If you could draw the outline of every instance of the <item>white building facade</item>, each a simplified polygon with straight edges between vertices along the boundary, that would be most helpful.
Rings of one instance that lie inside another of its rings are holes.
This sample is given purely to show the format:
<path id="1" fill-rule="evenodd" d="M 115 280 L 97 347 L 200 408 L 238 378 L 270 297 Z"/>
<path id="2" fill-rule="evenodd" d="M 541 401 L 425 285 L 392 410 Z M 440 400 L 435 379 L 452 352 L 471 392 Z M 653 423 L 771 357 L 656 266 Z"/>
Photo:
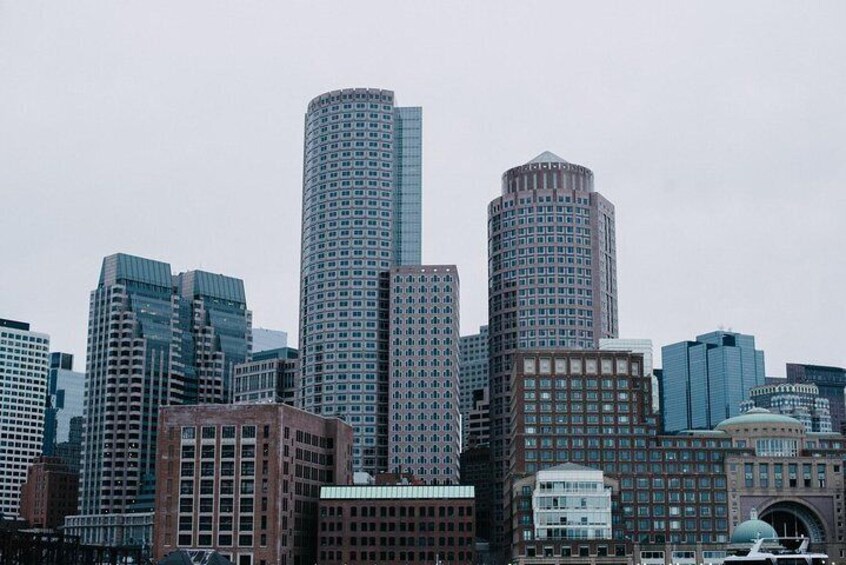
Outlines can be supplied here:
<path id="1" fill-rule="evenodd" d="M 28 469 L 33 459 L 41 455 L 44 435 L 44 410 L 48 387 L 49 355 L 49 336 L 43 333 L 31 332 L 29 323 L 0 319 L 0 412 L 2 416 L 0 440 L 0 517 L 15 518 L 20 516 L 19 507 L 21 487 L 26 480 Z"/>
<path id="2" fill-rule="evenodd" d="M 540 540 L 565 539 L 612 539 L 612 492 L 610 487 L 606 487 L 602 471 L 569 463 L 542 470 L 537 473 L 532 499 L 535 539 Z"/>

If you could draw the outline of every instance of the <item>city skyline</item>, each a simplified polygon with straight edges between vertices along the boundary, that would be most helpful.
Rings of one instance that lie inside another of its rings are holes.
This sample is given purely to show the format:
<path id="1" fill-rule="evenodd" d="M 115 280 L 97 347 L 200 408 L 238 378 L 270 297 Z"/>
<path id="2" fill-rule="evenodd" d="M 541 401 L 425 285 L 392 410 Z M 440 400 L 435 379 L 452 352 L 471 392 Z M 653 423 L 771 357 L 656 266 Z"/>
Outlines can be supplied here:
<path id="1" fill-rule="evenodd" d="M 282 329 L 296 339 L 302 108 L 316 92 L 355 86 L 377 86 L 401 93 L 403 103 L 424 107 L 427 117 L 424 159 L 424 244 L 427 262 L 456 264 L 462 275 L 462 334 L 485 324 L 484 208 L 497 191 L 499 174 L 547 149 L 590 168 L 623 215 L 617 217 L 621 337 L 650 337 L 656 348 L 721 326 L 755 336 L 767 355 L 769 375 L 784 376 L 784 362 L 846 366 L 835 321 L 844 306 L 835 282 L 843 279 L 842 262 L 827 260 L 843 209 L 840 135 L 846 127 L 834 101 L 843 79 L 831 74 L 843 45 L 826 10 L 810 13 L 784 6 L 749 6 L 709 12 L 694 6 L 627 14 L 629 18 L 582 7 L 571 14 L 595 23 L 569 37 L 553 52 L 552 23 L 539 22 L 542 31 L 510 55 L 515 38 L 472 47 L 472 39 L 504 31 L 518 12 L 514 8 L 474 21 L 475 7 L 455 8 L 471 28 L 464 39 L 452 39 L 453 25 L 417 9 L 409 10 L 427 34 L 451 37 L 426 53 L 400 43 L 397 56 L 418 56 L 419 79 L 397 71 L 339 61 L 303 67 L 286 55 L 293 81 L 269 78 L 270 54 L 242 72 L 237 65 L 257 52 L 284 53 L 288 39 L 274 39 L 254 14 L 242 11 L 222 44 L 236 47 L 234 58 L 219 60 L 220 49 L 211 49 L 193 74 L 181 72 L 192 53 L 174 30 L 158 27 L 130 7 L 99 14 L 99 19 L 52 10 L 40 24 L 55 32 L 54 45 L 71 41 L 67 30 L 83 28 L 92 38 L 61 56 L 40 51 L 32 40 L 36 14 L 22 5 L 9 7 L 10 33 L 2 40 L 1 68 L 19 79 L 2 97 L 1 126 L 12 134 L 2 141 L 4 196 L 12 210 L 29 210 L 11 217 L 0 308 L 5 317 L 28 320 L 52 337 L 55 350 L 71 352 L 83 364 L 88 291 L 101 257 L 120 251 L 236 275 L 244 280 L 257 325 Z M 104 54 L 96 50 L 105 30 L 141 22 L 151 26 Z M 520 84 L 546 66 L 566 68 L 585 88 L 569 89 L 571 78 L 547 76 L 544 90 L 523 89 Z M 203 232 L 185 212 L 189 203 L 215 223 L 241 228 L 230 245 L 222 234 Z M 607 25 L 618 34 L 604 48 L 584 43 L 594 26 Z M 208 48 L 219 30 L 212 14 L 202 15 L 212 30 L 190 29 L 191 39 Z M 793 309 L 773 306 L 800 294 L 835 297 Z M 479 64 L 467 72 L 443 55 L 458 46 Z M 209 81 L 221 87 L 217 64 L 239 87 L 219 94 L 199 87 Z M 57 74 L 34 80 L 21 65 L 54 69 Z M 147 208 L 157 196 L 174 198 L 167 210 Z M 63 272 L 63 277 L 38 276 L 40 263 Z M 157 78 L 158 69 L 179 80 L 169 90 Z M 511 71 L 512 80 L 493 79 L 498 64 Z M 329 21 L 340 42 L 353 33 Z M 619 65 L 605 59 L 631 46 Z M 361 21 L 344 8 L 338 22 Z M 159 30 L 162 50 L 146 39 Z M 571 42 L 583 50 L 565 56 Z M 269 15 L 268 24 L 291 13 Z M 230 205 L 236 193 L 245 204 Z M 58 73 L 64 65 L 79 73 Z M 259 26 L 249 38 L 247 24 Z M 707 45 L 705 57 L 691 59 Z M 95 107 L 103 119 L 90 120 Z M 248 104 L 226 102 L 241 96 Z"/>

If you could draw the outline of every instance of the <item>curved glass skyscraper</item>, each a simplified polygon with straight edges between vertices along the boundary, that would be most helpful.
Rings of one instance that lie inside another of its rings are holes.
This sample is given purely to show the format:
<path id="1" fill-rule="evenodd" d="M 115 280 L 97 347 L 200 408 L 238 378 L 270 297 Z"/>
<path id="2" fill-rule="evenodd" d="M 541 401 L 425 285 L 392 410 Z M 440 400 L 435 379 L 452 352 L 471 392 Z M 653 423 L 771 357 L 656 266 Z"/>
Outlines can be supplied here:
<path id="1" fill-rule="evenodd" d="M 396 108 L 394 93 L 388 90 L 356 88 L 327 92 L 310 101 L 305 122 L 299 342 L 302 371 L 298 403 L 305 409 L 322 415 L 342 417 L 354 427 L 354 470 L 374 473 L 388 469 L 389 367 L 389 270 L 396 265 L 419 265 L 421 257 L 421 108 Z"/>
<path id="2" fill-rule="evenodd" d="M 492 453 L 498 487 L 495 496 L 501 497 L 507 459 L 506 447 L 512 355 L 519 350 L 598 348 L 599 338 L 617 337 L 617 298 L 614 206 L 593 188 L 593 173 L 585 167 L 570 163 L 549 152 L 545 152 L 529 162 L 506 171 L 502 177 L 502 195 L 491 202 L 488 209 L 489 309 L 491 424 Z M 497 533 L 501 537 L 504 523 L 502 500 L 494 504 Z"/>

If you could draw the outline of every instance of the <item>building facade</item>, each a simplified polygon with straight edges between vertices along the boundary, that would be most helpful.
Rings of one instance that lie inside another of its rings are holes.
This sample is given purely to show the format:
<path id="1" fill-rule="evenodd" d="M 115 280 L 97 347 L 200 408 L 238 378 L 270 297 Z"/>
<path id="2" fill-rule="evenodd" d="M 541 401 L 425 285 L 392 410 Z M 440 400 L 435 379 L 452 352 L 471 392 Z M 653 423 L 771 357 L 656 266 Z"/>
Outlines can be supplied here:
<path id="1" fill-rule="evenodd" d="M 30 466 L 27 473 L 27 479 L 21 490 L 20 514 L 31 528 L 55 529 L 64 524 L 64 518 L 75 513 L 77 508 L 79 480 L 78 474 L 67 467 L 61 459 L 53 457 L 39 457 Z"/>
<path id="2" fill-rule="evenodd" d="M 478 391 L 489 389 L 489 363 L 488 340 L 488 326 L 480 326 L 478 334 L 467 335 L 460 338 L 459 356 L 460 370 L 460 409 L 462 421 L 462 449 L 468 448 L 468 423 L 470 411 L 473 409 L 479 395 Z"/>
<path id="3" fill-rule="evenodd" d="M 273 402 L 279 402 L 294 406 L 296 402 L 296 382 L 299 375 L 299 363 L 297 349 L 284 347 L 277 349 L 271 349 L 252 354 L 251 361 L 236 365 L 234 369 L 234 403 Z"/>
<path id="4" fill-rule="evenodd" d="M 515 510 L 512 517 L 512 530 L 515 536 L 512 540 L 512 558 L 518 560 L 522 558 L 543 557 L 536 554 L 536 541 L 552 549 L 552 553 L 560 556 L 560 543 L 568 544 L 574 540 L 612 540 L 612 491 L 617 485 L 611 481 L 606 481 L 601 470 L 574 464 L 568 463 L 550 467 L 516 481 L 512 488 L 512 506 Z M 524 540 L 525 524 L 531 524 L 533 534 L 531 540 Z"/>
<path id="5" fill-rule="evenodd" d="M 229 398 L 233 363 L 246 357 L 249 347 L 250 314 L 243 299 L 243 283 L 238 279 L 194 270 L 173 276 L 167 263 L 116 253 L 104 259 L 98 286 L 91 294 L 90 300 L 80 503 L 80 514 L 86 516 L 112 515 L 140 510 L 152 501 L 155 472 L 158 407 L 203 401 L 224 402 Z"/>
<path id="6" fill-rule="evenodd" d="M 154 557 L 159 559 L 177 549 L 213 549 L 240 565 L 308 565 L 316 562 L 317 512 L 320 486 L 331 484 L 348 484 L 352 482 L 352 428 L 337 419 L 327 419 L 283 404 L 253 404 L 249 405 L 208 405 L 167 407 L 160 410 L 156 499 Z"/>
<path id="7" fill-rule="evenodd" d="M 311 412 L 346 419 L 355 429 L 354 457 L 356 470 L 375 474 L 388 469 L 389 321 L 389 270 L 393 266 L 419 264 L 421 251 L 421 109 L 396 107 L 393 91 L 358 88 L 327 92 L 309 102 L 305 123 L 300 306 L 300 343 L 302 407 Z"/>
<path id="8" fill-rule="evenodd" d="M 643 355 L 643 367 L 644 375 L 650 376 L 652 381 L 652 408 L 654 413 L 660 412 L 660 391 L 658 381 L 653 364 L 653 347 L 652 340 L 648 339 L 614 338 L 601 338 L 599 341 L 599 350 L 622 351 L 630 351 Z"/>
<path id="9" fill-rule="evenodd" d="M 452 265 L 426 266 L 396 266 L 390 270 L 390 323 L 391 341 L 390 345 L 389 470 L 393 472 L 409 471 L 430 484 L 458 484 L 460 459 L 459 366 L 459 279 L 456 267 Z"/>
<path id="10" fill-rule="evenodd" d="M 50 356 L 50 366 L 48 376 L 48 405 L 45 411 L 45 428 L 43 450 L 43 455 L 52 456 L 58 443 L 69 441 L 72 418 L 83 416 L 84 398 L 84 384 L 85 374 L 73 371 L 73 355 L 65 353 L 53 352 Z"/>
<path id="11" fill-rule="evenodd" d="M 318 542 L 318 563 L 330 565 L 386 563 L 399 563 L 411 565 L 439 563 L 450 564 L 474 564 L 474 490 L 472 486 L 327 486 L 320 490 L 320 522 Z"/>
<path id="12" fill-rule="evenodd" d="M 787 381 L 793 383 L 800 383 L 815 384 L 818 388 L 821 397 L 828 399 L 833 430 L 839 433 L 843 433 L 846 422 L 846 369 L 838 367 L 823 366 L 806 364 L 795 364 L 787 363 L 786 368 Z"/>
<path id="13" fill-rule="evenodd" d="M 27 471 L 33 460 L 41 455 L 44 436 L 45 402 L 48 389 L 49 335 L 31 331 L 29 323 L 0 319 L 0 413 L 3 419 L 0 437 L 0 514 L 14 518 L 19 516 L 21 489 L 27 477 Z"/>
<path id="14" fill-rule="evenodd" d="M 833 430 L 829 405 L 829 400 L 820 396 L 818 387 L 813 384 L 791 383 L 774 383 L 774 379 L 768 379 L 768 384 L 752 388 L 749 392 L 749 399 L 741 403 L 741 412 L 746 412 L 756 407 L 765 408 L 776 414 L 788 415 L 802 422 L 808 432 L 831 433 Z"/>
<path id="15" fill-rule="evenodd" d="M 464 449 L 470 449 L 490 443 L 490 402 L 488 389 L 479 389 L 474 392 L 474 403 L 473 408 L 469 411 L 465 425 L 467 434 L 467 442 Z"/>
<path id="16" fill-rule="evenodd" d="M 832 556 L 844 551 L 844 530 L 839 499 L 843 473 L 844 438 L 838 434 L 807 433 L 799 420 L 758 408 L 724 421 L 713 430 L 686 431 L 673 435 L 659 435 L 648 405 L 650 380 L 638 374 L 642 365 L 638 354 L 602 351 L 526 351 L 516 355 L 513 385 L 510 482 L 513 499 L 506 510 L 513 523 L 512 539 L 523 543 L 519 552 L 511 557 L 525 563 L 572 562 L 578 554 L 583 562 L 620 562 L 615 556 L 650 564 L 720 562 L 735 528 L 755 510 L 778 529 L 805 535 Z M 588 544 L 569 539 L 558 544 L 536 539 L 533 519 L 520 519 L 530 505 L 516 486 L 533 474 L 569 462 L 599 470 L 618 485 L 612 492 L 612 539 Z"/>
<path id="17" fill-rule="evenodd" d="M 752 388 L 765 384 L 764 352 L 756 349 L 754 336 L 724 331 L 717 331 L 697 336 L 696 341 L 681 342 L 662 347 L 662 358 L 663 362 L 661 387 L 662 425 L 665 432 L 670 433 L 692 429 L 710 430 L 723 420 L 740 414 L 740 406 Z"/>
<path id="18" fill-rule="evenodd" d="M 513 354 L 522 349 L 571 348 L 595 348 L 599 339 L 617 337 L 616 235 L 613 205 L 593 188 L 593 173 L 585 167 L 569 163 L 549 152 L 545 152 L 529 162 L 506 171 L 502 177 L 502 195 L 488 205 L 489 314 L 490 354 L 491 440 L 496 476 L 497 541 L 503 544 L 508 520 L 502 512 L 507 457 L 508 415 L 511 396 L 510 383 Z"/>

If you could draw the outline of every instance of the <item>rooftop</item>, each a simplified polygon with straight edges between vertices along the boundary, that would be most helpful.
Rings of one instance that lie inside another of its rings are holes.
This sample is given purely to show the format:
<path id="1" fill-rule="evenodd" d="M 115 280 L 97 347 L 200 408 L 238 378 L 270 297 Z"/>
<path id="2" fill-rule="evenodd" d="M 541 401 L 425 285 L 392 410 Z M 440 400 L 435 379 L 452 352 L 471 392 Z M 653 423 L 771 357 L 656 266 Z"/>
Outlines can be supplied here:
<path id="1" fill-rule="evenodd" d="M 363 499 L 368 500 L 379 499 L 383 500 L 388 499 L 471 499 L 475 498 L 474 486 L 435 485 L 431 486 L 387 486 L 358 485 L 354 486 L 325 486 L 320 489 L 320 500 L 355 499 Z"/>

